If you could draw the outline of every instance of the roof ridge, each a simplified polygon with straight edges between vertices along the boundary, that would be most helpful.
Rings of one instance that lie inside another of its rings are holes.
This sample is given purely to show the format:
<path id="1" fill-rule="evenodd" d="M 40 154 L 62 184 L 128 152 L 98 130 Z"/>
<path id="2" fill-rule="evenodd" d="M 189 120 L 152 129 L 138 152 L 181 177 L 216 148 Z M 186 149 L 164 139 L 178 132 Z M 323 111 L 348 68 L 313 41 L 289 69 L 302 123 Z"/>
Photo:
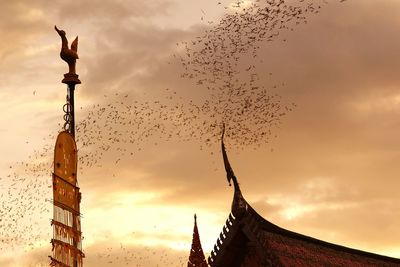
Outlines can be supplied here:
<path id="1" fill-rule="evenodd" d="M 260 225 L 261 228 L 266 231 L 278 234 L 294 239 L 315 244 L 315 245 L 319 245 L 335 250 L 339 250 L 346 253 L 355 254 L 362 256 L 366 256 L 370 258 L 378 259 L 383 260 L 388 260 L 396 263 L 400 263 L 400 259 L 371 252 L 361 250 L 341 245 L 333 243 L 302 234 L 283 228 L 271 222 L 264 218 L 260 215 L 248 204 L 249 210 L 248 208 L 247 216 L 255 216 L 255 218 L 253 217 Z"/>

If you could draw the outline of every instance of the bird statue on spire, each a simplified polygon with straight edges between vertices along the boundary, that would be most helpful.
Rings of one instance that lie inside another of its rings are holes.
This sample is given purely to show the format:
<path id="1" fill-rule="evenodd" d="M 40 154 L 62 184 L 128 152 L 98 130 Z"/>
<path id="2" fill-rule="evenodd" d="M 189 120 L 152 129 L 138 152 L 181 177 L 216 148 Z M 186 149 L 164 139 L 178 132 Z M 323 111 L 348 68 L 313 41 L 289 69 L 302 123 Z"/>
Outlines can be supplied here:
<path id="1" fill-rule="evenodd" d="M 68 45 L 68 40 L 67 40 L 65 31 L 61 30 L 59 30 L 55 25 L 55 29 L 61 37 L 62 43 L 60 54 L 60 56 L 63 60 L 67 62 L 69 67 L 69 73 L 67 74 L 71 74 L 76 75 L 76 71 L 75 67 L 76 63 L 76 59 L 79 59 L 77 51 L 78 45 L 78 37 L 75 38 L 71 45 L 70 49 Z"/>

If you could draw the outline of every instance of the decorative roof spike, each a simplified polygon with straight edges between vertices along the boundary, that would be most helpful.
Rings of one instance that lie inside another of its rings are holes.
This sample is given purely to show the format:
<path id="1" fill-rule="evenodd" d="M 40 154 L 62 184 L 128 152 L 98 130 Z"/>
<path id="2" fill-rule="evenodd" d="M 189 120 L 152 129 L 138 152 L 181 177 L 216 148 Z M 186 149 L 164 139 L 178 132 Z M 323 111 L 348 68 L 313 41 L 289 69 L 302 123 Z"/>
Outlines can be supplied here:
<path id="1" fill-rule="evenodd" d="M 188 265 L 186 266 L 191 267 L 208 267 L 201 245 L 199 234 L 197 226 L 197 217 L 195 213 L 194 218 L 194 227 L 193 234 L 192 245 L 189 257 Z"/>
<path id="2" fill-rule="evenodd" d="M 229 162 L 224 143 L 225 125 L 226 124 L 223 124 L 221 142 L 221 147 L 224 163 L 225 168 L 227 176 L 227 179 L 229 183 L 229 186 L 231 186 L 231 180 L 233 180 L 235 191 L 238 190 L 240 191 L 239 185 L 237 181 L 237 179 Z"/>
<path id="3" fill-rule="evenodd" d="M 224 143 L 225 125 L 226 124 L 223 124 L 221 142 L 221 147 L 224 164 L 227 175 L 227 179 L 229 183 L 230 186 L 231 184 L 231 180 L 233 180 L 234 187 L 235 189 L 234 196 L 231 209 L 232 213 L 235 217 L 242 217 L 247 210 L 248 209 L 248 205 L 246 201 L 243 197 L 240 189 L 239 184 L 231 166 L 227 155 Z"/>

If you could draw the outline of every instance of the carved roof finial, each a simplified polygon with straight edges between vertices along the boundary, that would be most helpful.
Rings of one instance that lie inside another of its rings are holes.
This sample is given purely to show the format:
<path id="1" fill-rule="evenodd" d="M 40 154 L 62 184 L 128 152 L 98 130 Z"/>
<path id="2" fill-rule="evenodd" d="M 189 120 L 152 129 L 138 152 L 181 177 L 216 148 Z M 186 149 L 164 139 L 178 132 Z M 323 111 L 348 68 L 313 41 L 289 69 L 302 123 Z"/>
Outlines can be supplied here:
<path id="1" fill-rule="evenodd" d="M 221 142 L 221 146 L 224 163 L 225 168 L 229 185 L 231 185 L 231 179 L 233 182 L 235 191 L 231 209 L 232 213 L 235 217 L 241 217 L 246 212 L 248 208 L 248 204 L 247 203 L 243 197 L 240 189 L 239 184 L 231 166 L 227 155 L 224 143 L 225 125 L 226 124 L 223 124 Z"/>
<path id="2" fill-rule="evenodd" d="M 224 163 L 225 168 L 227 176 L 227 180 L 228 180 L 230 187 L 231 185 L 231 180 L 233 180 L 235 190 L 240 190 L 239 187 L 239 183 L 238 185 L 237 179 L 230 164 L 226 151 L 224 142 L 225 128 L 225 124 L 223 124 L 222 131 L 221 143 L 221 147 Z"/>

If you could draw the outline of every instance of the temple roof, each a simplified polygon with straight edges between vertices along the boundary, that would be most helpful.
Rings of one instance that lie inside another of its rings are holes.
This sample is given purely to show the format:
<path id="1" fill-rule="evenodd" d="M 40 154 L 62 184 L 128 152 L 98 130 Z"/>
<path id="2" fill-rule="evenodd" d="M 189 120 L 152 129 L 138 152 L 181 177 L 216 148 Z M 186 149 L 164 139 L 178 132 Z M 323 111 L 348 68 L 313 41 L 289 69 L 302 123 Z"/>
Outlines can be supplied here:
<path id="1" fill-rule="evenodd" d="M 400 266 L 400 259 L 380 255 L 330 243 L 304 235 L 284 229 L 268 221 L 258 214 L 247 202 L 242 195 L 238 181 L 229 162 L 224 143 L 222 134 L 221 149 L 228 180 L 234 182 L 234 193 L 231 211 L 220 235 L 208 260 L 211 267 L 243 267 L 274 266 L 369 266 Z"/>
<path id="2" fill-rule="evenodd" d="M 198 230 L 197 225 L 197 217 L 195 213 L 194 218 L 194 227 L 193 234 L 192 245 L 189 257 L 188 265 L 186 266 L 191 267 L 206 267 L 209 265 L 207 265 L 203 250 L 202 249 Z"/>

